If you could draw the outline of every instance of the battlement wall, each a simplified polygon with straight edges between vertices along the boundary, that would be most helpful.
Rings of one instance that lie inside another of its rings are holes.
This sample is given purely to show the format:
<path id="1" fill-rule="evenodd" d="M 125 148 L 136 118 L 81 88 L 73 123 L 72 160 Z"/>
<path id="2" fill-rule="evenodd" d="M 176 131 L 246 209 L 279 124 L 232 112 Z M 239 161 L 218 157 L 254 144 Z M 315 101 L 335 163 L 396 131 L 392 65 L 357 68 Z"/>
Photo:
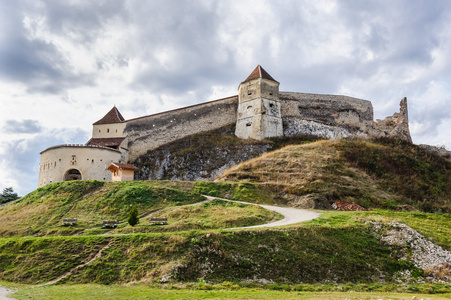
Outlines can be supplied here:
<path id="1" fill-rule="evenodd" d="M 127 136 L 127 142 L 129 153 L 128 161 L 131 162 L 148 151 L 156 148 L 162 145 L 196 133 L 213 130 L 236 122 L 236 118 L 238 103 L 238 95 L 226 98 L 191 106 L 175 110 L 130 120 L 128 120 L 123 133 Z"/>

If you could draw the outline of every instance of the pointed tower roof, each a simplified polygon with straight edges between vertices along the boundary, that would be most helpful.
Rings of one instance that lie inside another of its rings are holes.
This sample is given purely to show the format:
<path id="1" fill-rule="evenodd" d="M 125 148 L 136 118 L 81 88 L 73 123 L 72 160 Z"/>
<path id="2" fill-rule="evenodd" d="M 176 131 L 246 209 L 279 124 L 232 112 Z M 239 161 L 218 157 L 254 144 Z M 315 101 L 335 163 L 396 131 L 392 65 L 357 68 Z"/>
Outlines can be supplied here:
<path id="1" fill-rule="evenodd" d="M 121 123 L 125 121 L 124 117 L 120 114 L 119 110 L 114 106 L 103 118 L 92 124 L 95 125 L 106 124 Z"/>
<path id="2" fill-rule="evenodd" d="M 277 82 L 276 80 L 259 65 L 254 69 L 254 70 L 247 78 L 243 83 L 248 81 L 256 79 L 261 78 Z"/>

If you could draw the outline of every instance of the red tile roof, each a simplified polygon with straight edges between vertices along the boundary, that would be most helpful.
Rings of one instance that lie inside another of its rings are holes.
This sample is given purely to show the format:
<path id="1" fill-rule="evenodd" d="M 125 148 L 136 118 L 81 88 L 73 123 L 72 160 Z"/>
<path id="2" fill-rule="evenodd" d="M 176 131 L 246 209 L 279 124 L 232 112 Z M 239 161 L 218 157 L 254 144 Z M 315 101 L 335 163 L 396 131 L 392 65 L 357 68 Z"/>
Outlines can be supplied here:
<path id="1" fill-rule="evenodd" d="M 277 81 L 259 65 L 254 69 L 254 70 L 248 77 L 244 82 L 245 82 L 256 79 L 261 78 L 277 82 Z"/>
<path id="2" fill-rule="evenodd" d="M 110 166 L 106 169 L 109 170 L 112 166 L 119 169 L 134 170 L 138 170 L 138 168 L 130 164 L 127 164 L 114 162 L 110 164 Z"/>
<path id="3" fill-rule="evenodd" d="M 86 146 L 91 146 L 96 145 L 94 146 L 113 147 L 119 147 L 119 146 L 125 138 L 124 137 L 121 137 L 117 138 L 91 138 L 86 144 Z"/>
<path id="4" fill-rule="evenodd" d="M 106 124 L 121 123 L 125 121 L 124 117 L 120 114 L 119 110 L 114 106 L 103 118 L 92 124 L 95 125 Z"/>

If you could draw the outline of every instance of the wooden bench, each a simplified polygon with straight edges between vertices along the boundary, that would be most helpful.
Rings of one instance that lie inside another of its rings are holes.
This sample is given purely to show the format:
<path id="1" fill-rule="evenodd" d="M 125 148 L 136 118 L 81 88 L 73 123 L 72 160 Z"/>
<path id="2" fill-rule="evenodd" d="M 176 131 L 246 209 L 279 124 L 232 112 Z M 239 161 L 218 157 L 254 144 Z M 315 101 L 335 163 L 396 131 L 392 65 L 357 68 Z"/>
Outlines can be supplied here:
<path id="1" fill-rule="evenodd" d="M 167 220 L 167 218 L 165 217 L 157 218 L 159 217 L 152 217 L 151 219 L 151 223 L 154 224 L 158 223 L 161 224 L 166 224 Z"/>
<path id="2" fill-rule="evenodd" d="M 72 226 L 76 224 L 77 220 L 76 218 L 66 218 L 62 220 L 62 225 L 70 225 Z"/>
<path id="3" fill-rule="evenodd" d="M 119 224 L 117 220 L 104 220 L 103 222 L 103 226 L 101 227 L 105 228 L 107 227 L 112 228 L 116 228 L 118 224 Z"/>

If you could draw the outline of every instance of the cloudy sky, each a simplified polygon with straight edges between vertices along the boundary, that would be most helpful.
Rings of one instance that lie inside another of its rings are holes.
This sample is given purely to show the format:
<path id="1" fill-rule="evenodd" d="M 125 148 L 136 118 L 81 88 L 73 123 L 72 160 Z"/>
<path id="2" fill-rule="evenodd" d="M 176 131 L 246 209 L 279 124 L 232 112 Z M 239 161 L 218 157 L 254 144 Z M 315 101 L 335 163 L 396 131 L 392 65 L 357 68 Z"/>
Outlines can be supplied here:
<path id="1" fill-rule="evenodd" d="M 451 146 L 451 0 L 387 0 L 383 1 L 361 0 L 270 1 L 224 0 L 220 1 L 182 0 L 141 1 L 91 0 L 18 1 L 0 0 L 0 189 L 11 186 L 22 196 L 37 187 L 39 164 L 39 152 L 53 145 L 68 143 L 86 143 L 91 134 L 92 125 L 115 105 L 127 119 L 237 94 L 237 86 L 260 63 L 280 84 L 280 90 L 285 91 L 348 95 L 373 101 L 375 118 L 382 118 L 398 111 L 401 98 L 408 97 L 410 127 L 414 143 Z"/>

